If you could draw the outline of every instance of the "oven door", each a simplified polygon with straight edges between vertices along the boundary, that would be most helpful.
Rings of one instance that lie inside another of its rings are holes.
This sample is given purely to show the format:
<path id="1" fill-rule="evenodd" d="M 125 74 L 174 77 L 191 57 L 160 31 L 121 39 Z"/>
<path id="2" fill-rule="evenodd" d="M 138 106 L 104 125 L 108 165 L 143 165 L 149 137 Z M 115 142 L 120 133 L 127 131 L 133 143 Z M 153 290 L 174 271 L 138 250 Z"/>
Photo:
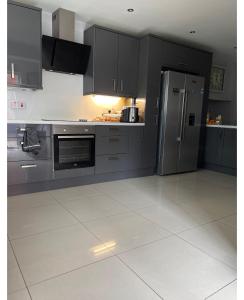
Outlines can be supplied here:
<path id="1" fill-rule="evenodd" d="M 90 167 L 95 165 L 95 135 L 80 135 L 54 134 L 54 170 Z"/>

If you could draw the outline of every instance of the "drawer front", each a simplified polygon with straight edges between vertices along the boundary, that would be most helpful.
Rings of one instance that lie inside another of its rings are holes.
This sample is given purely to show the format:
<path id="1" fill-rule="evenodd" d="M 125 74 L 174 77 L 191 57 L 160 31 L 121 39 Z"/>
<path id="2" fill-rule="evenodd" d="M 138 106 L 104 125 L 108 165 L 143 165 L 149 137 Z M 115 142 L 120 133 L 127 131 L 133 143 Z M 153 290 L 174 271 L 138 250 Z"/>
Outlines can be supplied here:
<path id="1" fill-rule="evenodd" d="M 51 137 L 40 137 L 40 141 L 41 149 L 37 151 L 39 153 L 35 154 L 32 152 L 26 152 L 22 151 L 22 147 L 21 143 L 23 138 L 20 136 L 16 138 L 8 138 L 7 143 L 7 155 L 8 161 L 22 161 L 35 160 L 50 159 L 52 155 L 51 148 Z"/>
<path id="2" fill-rule="evenodd" d="M 96 126 L 96 132 L 97 136 L 110 136 L 127 135 L 129 131 L 129 130 L 128 126 L 109 126 L 105 125 L 107 126 Z"/>
<path id="3" fill-rule="evenodd" d="M 128 153 L 128 140 L 129 142 L 128 136 L 97 136 L 96 141 L 96 155 L 115 154 L 124 153 Z"/>
<path id="4" fill-rule="evenodd" d="M 31 128 L 35 129 L 38 133 L 38 136 L 41 137 L 51 136 L 51 125 L 37 124 L 8 124 L 7 129 L 7 136 L 12 138 L 19 137 L 23 137 L 24 130 L 27 128 Z"/>
<path id="5" fill-rule="evenodd" d="M 8 185 L 18 184 L 25 183 L 42 181 L 49 180 L 52 178 L 52 161 L 50 160 L 45 160 L 41 161 L 28 161 L 12 162 L 8 162 Z"/>
<path id="6" fill-rule="evenodd" d="M 124 171 L 130 168 L 128 167 L 129 163 L 128 154 L 119 154 L 117 155 L 111 155 L 97 156 L 96 159 L 95 174 L 109 173 L 112 172 Z"/>

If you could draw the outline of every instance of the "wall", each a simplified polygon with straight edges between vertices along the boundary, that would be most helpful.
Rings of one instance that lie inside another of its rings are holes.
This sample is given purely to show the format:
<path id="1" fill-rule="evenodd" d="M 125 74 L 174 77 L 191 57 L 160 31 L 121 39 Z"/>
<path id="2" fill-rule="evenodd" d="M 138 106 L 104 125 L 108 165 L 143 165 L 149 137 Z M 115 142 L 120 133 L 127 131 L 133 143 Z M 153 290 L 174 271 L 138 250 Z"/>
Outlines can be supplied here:
<path id="1" fill-rule="evenodd" d="M 83 96 L 83 75 L 70 75 L 52 72 L 43 71 L 43 90 L 31 91 L 33 90 L 14 88 L 8 88 L 8 119 L 25 120 L 39 120 L 43 118 L 48 119 L 63 119 L 76 120 L 81 118 L 92 119 L 111 108 L 118 110 L 122 108 L 124 102 L 120 101 L 115 105 L 110 104 L 106 105 L 96 105 L 91 96 Z M 52 22 L 51 13 L 43 12 L 42 15 L 42 32 L 46 35 L 52 35 Z M 78 42 L 83 43 L 83 33 L 87 25 L 83 22 L 75 20 L 75 41 Z M 21 100 L 25 102 L 27 108 L 20 110 L 12 110 L 10 104 L 11 100 Z"/>
<path id="2" fill-rule="evenodd" d="M 220 113 L 223 117 L 223 124 L 232 124 L 236 125 L 237 119 L 237 89 L 236 84 L 237 86 L 236 62 L 236 56 L 235 52 L 232 56 L 221 55 L 220 53 L 214 53 L 213 58 L 213 64 L 223 66 L 225 69 L 225 74 L 224 89 L 223 93 L 212 93 L 210 92 L 209 96 L 208 109 L 211 118 L 215 118 Z"/>

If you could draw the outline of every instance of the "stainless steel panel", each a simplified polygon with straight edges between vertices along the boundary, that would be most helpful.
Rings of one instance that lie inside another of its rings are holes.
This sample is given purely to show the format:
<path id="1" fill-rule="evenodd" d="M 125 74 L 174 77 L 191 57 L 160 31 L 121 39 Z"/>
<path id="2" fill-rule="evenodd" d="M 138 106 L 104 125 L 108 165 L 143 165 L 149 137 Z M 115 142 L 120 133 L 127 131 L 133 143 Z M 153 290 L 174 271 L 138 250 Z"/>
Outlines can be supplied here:
<path id="1" fill-rule="evenodd" d="M 184 74 L 173 72 L 167 71 L 163 76 L 164 83 L 162 89 L 162 93 L 161 118 L 160 128 L 159 147 L 159 158 L 158 173 L 162 175 L 167 174 L 176 173 L 178 170 L 179 144 L 179 139 L 181 127 L 182 110 L 183 100 L 183 95 L 185 82 L 185 78 Z"/>
<path id="2" fill-rule="evenodd" d="M 192 171 L 197 169 L 197 165 L 199 144 L 199 139 L 201 124 L 201 115 L 203 98 L 204 78 L 202 77 L 191 75 L 186 75 L 186 83 L 185 87 L 186 91 L 186 96 L 184 106 L 184 113 L 182 137 L 180 145 L 178 172 Z"/>
<path id="3" fill-rule="evenodd" d="M 55 134 L 94 134 L 95 132 L 95 126 L 77 125 L 52 125 L 52 133 Z"/>

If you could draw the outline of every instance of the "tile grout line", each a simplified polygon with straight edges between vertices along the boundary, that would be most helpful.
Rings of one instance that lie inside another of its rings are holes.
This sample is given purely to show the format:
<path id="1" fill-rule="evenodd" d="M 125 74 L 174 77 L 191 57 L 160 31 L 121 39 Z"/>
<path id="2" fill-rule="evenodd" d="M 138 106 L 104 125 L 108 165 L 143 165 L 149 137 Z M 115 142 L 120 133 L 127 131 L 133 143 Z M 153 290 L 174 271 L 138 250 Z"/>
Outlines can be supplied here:
<path id="1" fill-rule="evenodd" d="M 186 240 L 180 236 L 176 234 L 176 236 L 193 247 L 196 249 L 197 249 L 209 257 L 223 264 L 234 271 L 237 271 L 237 269 L 231 266 L 219 259 L 215 257 L 210 255 L 206 252 L 197 246 Z"/>
<path id="2" fill-rule="evenodd" d="M 228 283 L 224 286 L 219 289 L 211 294 L 205 298 L 203 299 L 206 300 L 213 296 L 217 294 L 222 290 L 236 281 L 237 281 L 237 278 L 232 281 Z"/>
<path id="3" fill-rule="evenodd" d="M 26 288 L 31 300 L 32 300 L 32 297 L 27 284 L 22 271 L 16 255 L 13 247 L 11 241 L 9 241 L 11 248 L 13 252 L 13 254 L 15 258 L 17 265 L 21 274 L 21 276 L 24 282 Z M 22 290 L 23 289 L 16 291 L 17 292 Z"/>
<path id="4" fill-rule="evenodd" d="M 76 271 L 77 271 L 90 266 L 101 262 L 107 260 L 111 258 L 116 257 L 115 253 L 114 255 L 100 259 L 100 260 L 92 262 L 82 266 L 80 266 L 68 271 L 60 273 L 61 274 L 55 275 L 50 277 L 37 282 L 33 283 L 29 285 L 28 286 L 28 287 L 32 287 L 43 283 L 57 278 L 73 272 Z"/>
<path id="5" fill-rule="evenodd" d="M 119 255 L 115 255 L 121 262 L 121 264 L 122 262 L 124 266 L 129 269 L 132 273 L 136 275 L 137 279 L 138 278 L 149 288 L 162 300 L 166 300 L 154 290 L 141 276 L 140 278 L 140 275 L 135 272 L 137 271 L 135 271 L 120 258 Z"/>

